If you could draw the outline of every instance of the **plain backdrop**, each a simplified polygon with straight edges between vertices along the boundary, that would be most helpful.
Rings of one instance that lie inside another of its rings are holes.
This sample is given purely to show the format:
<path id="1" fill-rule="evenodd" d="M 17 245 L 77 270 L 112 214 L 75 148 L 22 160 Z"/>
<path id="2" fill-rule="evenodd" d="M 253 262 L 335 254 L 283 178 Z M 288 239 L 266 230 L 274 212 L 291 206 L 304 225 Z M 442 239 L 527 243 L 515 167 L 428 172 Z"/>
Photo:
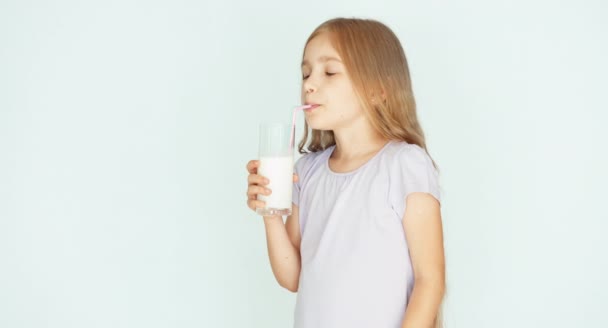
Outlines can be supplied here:
<path id="1" fill-rule="evenodd" d="M 431 154 L 441 169 L 448 290 L 445 305 L 446 327 L 607 327 L 608 243 L 604 238 L 608 216 L 605 206 L 607 175 L 608 5 L 603 1 L 305 1 L 28 1 L 0 0 L 0 327 L 281 327 L 292 326 L 295 295 L 277 285 L 268 262 L 263 221 L 246 207 L 246 162 L 257 157 L 258 123 L 269 120 L 289 122 L 292 107 L 299 104 L 301 55 L 306 38 L 321 22 L 337 16 L 379 19 L 391 27 L 402 41 L 409 63 L 419 115 Z M 303 116 L 298 117 L 300 136 Z"/>

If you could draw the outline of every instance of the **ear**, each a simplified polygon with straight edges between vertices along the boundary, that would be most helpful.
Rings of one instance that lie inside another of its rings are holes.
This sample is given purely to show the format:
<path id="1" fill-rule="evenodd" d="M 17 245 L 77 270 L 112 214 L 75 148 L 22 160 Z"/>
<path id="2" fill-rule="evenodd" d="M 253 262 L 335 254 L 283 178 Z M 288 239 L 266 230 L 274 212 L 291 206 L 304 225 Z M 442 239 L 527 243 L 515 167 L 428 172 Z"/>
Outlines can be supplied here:
<path id="1" fill-rule="evenodd" d="M 380 98 L 383 103 L 386 102 L 386 95 L 384 90 L 381 90 L 380 95 L 381 96 L 377 98 Z M 372 91 L 371 97 L 370 99 L 372 104 L 376 104 L 378 100 L 375 96 L 375 95 Z"/>

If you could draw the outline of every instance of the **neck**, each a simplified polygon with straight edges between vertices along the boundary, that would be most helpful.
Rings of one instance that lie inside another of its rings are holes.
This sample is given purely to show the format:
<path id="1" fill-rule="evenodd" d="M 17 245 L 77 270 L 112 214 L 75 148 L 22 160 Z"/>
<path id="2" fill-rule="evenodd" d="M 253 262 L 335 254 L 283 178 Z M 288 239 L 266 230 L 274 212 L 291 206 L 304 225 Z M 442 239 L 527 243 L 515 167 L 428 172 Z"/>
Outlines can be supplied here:
<path id="1" fill-rule="evenodd" d="M 336 148 L 332 154 L 332 158 L 339 161 L 348 160 L 365 156 L 378 151 L 388 142 L 388 139 L 382 136 L 376 131 L 366 122 L 357 126 L 353 126 L 346 128 L 333 130 L 336 143 Z"/>

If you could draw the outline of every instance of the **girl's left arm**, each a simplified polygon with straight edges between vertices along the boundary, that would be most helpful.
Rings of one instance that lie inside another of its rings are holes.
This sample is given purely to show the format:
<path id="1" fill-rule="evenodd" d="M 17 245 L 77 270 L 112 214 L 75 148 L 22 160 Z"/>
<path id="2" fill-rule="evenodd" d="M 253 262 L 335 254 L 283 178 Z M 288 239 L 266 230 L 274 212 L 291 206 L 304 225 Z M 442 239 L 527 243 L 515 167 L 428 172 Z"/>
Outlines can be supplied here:
<path id="1" fill-rule="evenodd" d="M 403 220 L 403 225 L 408 245 L 414 273 L 414 286 L 408 304 L 402 324 L 402 328 L 431 328 L 438 314 L 445 291 L 445 263 L 443 241 L 443 232 L 440 207 L 439 201 L 427 193 L 416 192 L 408 195 Z"/>

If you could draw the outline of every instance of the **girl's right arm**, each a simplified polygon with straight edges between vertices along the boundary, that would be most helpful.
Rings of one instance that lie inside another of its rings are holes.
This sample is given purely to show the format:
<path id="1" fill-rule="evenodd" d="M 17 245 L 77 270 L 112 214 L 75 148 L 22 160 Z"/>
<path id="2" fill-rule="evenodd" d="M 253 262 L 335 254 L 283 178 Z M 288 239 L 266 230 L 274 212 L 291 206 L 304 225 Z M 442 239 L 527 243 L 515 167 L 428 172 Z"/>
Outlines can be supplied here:
<path id="1" fill-rule="evenodd" d="M 294 204 L 292 204 L 292 215 L 288 216 L 284 224 L 281 216 L 264 216 L 264 220 L 267 242 L 268 253 L 273 273 L 279 285 L 293 292 L 297 292 L 298 288 L 301 265 L 300 250 L 299 208 Z M 257 174 L 257 169 L 259 166 L 259 161 L 253 160 L 247 164 L 248 176 L 247 204 L 249 208 L 255 211 L 256 207 L 264 207 L 264 202 L 257 200 L 257 194 L 263 194 L 268 195 L 271 191 L 265 187 L 268 183 L 267 179 Z M 294 175 L 294 183 L 298 177 Z"/>

